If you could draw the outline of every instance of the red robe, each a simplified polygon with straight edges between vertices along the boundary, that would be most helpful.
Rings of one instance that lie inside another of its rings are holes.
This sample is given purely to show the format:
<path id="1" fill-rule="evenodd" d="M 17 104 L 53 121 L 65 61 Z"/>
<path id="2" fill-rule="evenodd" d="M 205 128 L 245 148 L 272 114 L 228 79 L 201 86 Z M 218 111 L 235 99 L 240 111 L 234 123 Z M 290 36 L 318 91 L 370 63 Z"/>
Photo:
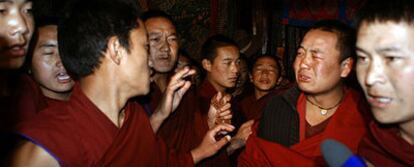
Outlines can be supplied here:
<path id="1" fill-rule="evenodd" d="M 270 98 L 271 97 L 278 94 L 279 91 L 273 91 L 264 96 L 259 99 L 256 99 L 254 92 L 248 96 L 247 96 L 244 98 L 239 102 L 238 103 L 238 107 L 240 110 L 240 111 L 244 116 L 247 120 L 253 120 L 251 119 L 258 120 L 261 118 L 262 111 Z"/>
<path id="2" fill-rule="evenodd" d="M 373 121 L 370 125 L 370 133 L 367 134 L 362 141 L 359 148 L 359 155 L 366 159 L 376 166 L 390 166 L 395 167 L 414 166 L 414 145 L 411 145 L 398 135 L 398 129 L 394 127 L 380 127 L 377 123 Z"/>
<path id="3" fill-rule="evenodd" d="M 362 97 L 356 92 L 352 90 L 347 90 L 345 98 L 338 108 L 335 114 L 330 119 L 328 124 L 323 132 L 309 138 L 305 138 L 305 130 L 306 126 L 305 113 L 305 108 L 306 102 L 303 92 L 300 96 L 297 105 L 299 116 L 299 134 L 300 138 L 299 142 L 289 147 L 287 147 L 277 143 L 265 140 L 257 136 L 256 128 L 254 128 L 254 132 L 247 141 L 245 151 L 239 156 L 238 166 L 242 167 L 249 166 L 321 166 L 325 165 L 324 161 L 321 155 L 320 148 L 320 143 L 325 139 L 331 138 L 339 141 L 345 144 L 354 152 L 356 152 L 359 143 L 365 133 L 366 129 L 361 113 L 365 108 L 358 104 L 361 100 Z"/>
<path id="4" fill-rule="evenodd" d="M 181 153 L 190 151 L 198 146 L 199 140 L 194 140 L 195 134 L 195 130 L 194 123 L 197 121 L 203 121 L 201 120 L 196 120 L 194 115 L 197 108 L 196 97 L 194 89 L 190 88 L 183 97 L 179 105 L 175 111 L 163 122 L 158 131 L 157 135 L 162 138 L 169 148 Z M 151 88 L 152 88 L 149 99 L 151 98 L 150 105 L 153 112 L 161 100 L 162 93 L 158 86 L 152 83 Z"/>
<path id="5" fill-rule="evenodd" d="M 76 84 L 70 101 L 63 106 L 55 106 L 48 108 L 40 113 L 36 118 L 21 125 L 19 133 L 27 139 L 40 146 L 48 152 L 59 162 L 61 166 L 158 166 L 167 166 L 168 163 L 176 163 L 168 160 L 174 160 L 175 154 L 168 154 L 166 147 L 162 141 L 158 140 L 153 132 L 147 116 L 142 107 L 138 103 L 129 102 L 125 108 L 125 119 L 122 127 L 118 128 L 84 95 L 80 88 Z M 182 155 L 182 166 L 191 166 L 193 162 L 190 154 Z"/>
<path id="6" fill-rule="evenodd" d="M 65 102 L 63 101 L 57 100 L 49 98 L 43 95 L 39 86 L 31 77 L 27 75 L 23 75 L 22 78 L 22 82 L 24 82 L 21 87 L 20 90 L 21 91 L 18 96 L 17 99 L 16 111 L 18 115 L 18 118 L 19 122 L 29 120 L 33 118 L 42 110 L 51 105 L 62 105 L 60 104 Z"/>

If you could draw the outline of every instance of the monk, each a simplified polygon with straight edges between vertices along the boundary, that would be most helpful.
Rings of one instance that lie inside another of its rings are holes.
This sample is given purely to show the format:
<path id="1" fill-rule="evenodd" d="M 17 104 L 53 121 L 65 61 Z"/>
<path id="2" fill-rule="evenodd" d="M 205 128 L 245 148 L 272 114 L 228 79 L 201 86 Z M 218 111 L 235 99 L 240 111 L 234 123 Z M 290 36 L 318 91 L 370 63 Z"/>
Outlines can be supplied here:
<path id="1" fill-rule="evenodd" d="M 371 107 L 372 113 L 375 119 L 369 124 L 369 131 L 362 141 L 359 148 L 359 154 L 369 162 L 375 166 L 391 166 L 395 167 L 414 166 L 414 107 L 413 98 L 414 85 L 412 81 L 414 77 L 414 34 L 414 6 L 411 0 L 395 0 L 393 1 L 385 1 L 380 3 L 374 2 L 368 2 L 365 7 L 361 11 L 358 23 L 358 28 L 356 48 L 358 57 L 356 67 L 358 80 L 364 91 L 366 97 Z"/>
<path id="2" fill-rule="evenodd" d="M 351 72 L 353 61 L 353 49 L 354 35 L 349 27 L 338 21 L 327 20 L 316 23 L 305 35 L 297 52 L 294 65 L 297 86 L 290 89 L 280 95 L 272 97 L 264 109 L 262 117 L 254 129 L 252 136 L 248 139 L 244 153 L 239 157 L 238 166 L 324 166 L 325 164 L 320 151 L 320 142 L 327 138 L 335 139 L 344 143 L 355 153 L 359 143 L 366 130 L 363 118 L 361 114 L 365 109 L 365 104 L 362 97 L 355 91 L 343 85 L 343 79 Z"/>
<path id="3" fill-rule="evenodd" d="M 207 39 L 202 48 L 202 66 L 206 73 L 206 78 L 200 87 L 197 92 L 197 101 L 200 108 L 196 115 L 196 120 L 205 120 L 197 122 L 196 127 L 198 128 L 197 135 L 199 139 L 212 125 L 208 124 L 207 120 L 209 116 L 208 111 L 210 104 L 210 99 L 218 92 L 229 97 L 231 97 L 229 90 L 235 87 L 239 73 L 239 49 L 236 43 L 232 40 L 222 35 L 216 35 Z M 242 115 L 233 109 L 233 113 L 232 124 L 238 127 L 240 127 L 237 133 L 232 139 L 229 146 L 227 146 L 226 150 L 223 150 L 213 157 L 205 161 L 201 166 L 230 166 L 230 161 L 228 157 L 230 155 L 235 151 L 243 147 L 244 144 L 251 132 L 250 127 L 253 123 L 252 121 L 247 122 L 240 126 L 243 120 L 244 119 L 237 115 Z"/>
<path id="4" fill-rule="evenodd" d="M 34 20 L 31 12 L 32 8 L 32 0 L 9 0 L 7 1 L 0 1 L 0 5 L 3 12 L 0 18 L 0 95 L 0 112 L 2 115 L 0 119 L 0 166 L 2 166 L 3 158 L 7 156 L 9 151 L 11 150 L 11 146 L 10 142 L 15 142 L 9 136 L 8 134 L 14 127 L 17 122 L 17 117 L 14 111 L 15 107 L 16 96 L 19 94 L 19 85 L 21 82 L 22 67 L 27 55 L 28 48 L 34 27 Z"/>
<path id="5" fill-rule="evenodd" d="M 19 114 L 19 120 L 28 120 L 32 118 L 40 111 L 50 105 L 58 105 L 63 102 L 69 100 L 69 99 L 74 82 L 68 74 L 62 64 L 58 50 L 57 37 L 57 18 L 47 17 L 37 19 L 36 29 L 34 38 L 31 42 L 31 47 L 28 60 L 31 62 L 29 74 L 32 76 L 25 75 L 24 78 L 27 85 L 20 90 L 24 92 L 18 99 L 17 111 Z"/>
<path id="6" fill-rule="evenodd" d="M 253 66 L 250 70 L 249 75 L 250 81 L 254 87 L 254 91 L 244 98 L 238 103 L 240 110 L 243 114 L 246 119 L 251 120 L 253 119 L 258 120 L 262 113 L 261 113 L 270 98 L 275 95 L 281 90 L 275 88 L 280 81 L 281 77 L 281 66 L 279 61 L 276 57 L 269 55 L 262 55 L 255 58 Z"/>
<path id="7" fill-rule="evenodd" d="M 148 32 L 150 54 L 149 55 L 150 62 L 152 62 L 152 68 L 153 72 L 151 78 L 152 81 L 150 94 L 145 97 L 140 97 L 141 102 L 145 99 L 144 103 L 150 104 L 150 110 L 154 112 L 162 101 L 161 97 L 166 92 L 166 88 L 171 78 L 175 72 L 174 68 L 177 66 L 178 56 L 178 36 L 176 32 L 176 29 L 170 16 L 161 11 L 151 10 L 144 13 L 141 18 L 142 18 Z M 197 108 L 195 94 L 195 93 L 192 87 L 183 97 L 183 99 L 177 107 L 177 111 L 170 115 L 162 124 L 156 134 L 163 139 L 169 148 L 173 149 L 179 152 L 186 152 L 191 150 L 197 146 L 200 141 L 194 139 L 195 132 L 198 128 L 194 128 L 195 117 L 194 114 Z M 151 117 L 155 117 L 154 113 L 149 113 Z M 195 70 L 191 70 L 191 74 L 194 74 Z"/>
<path id="8" fill-rule="evenodd" d="M 156 137 L 154 133 L 157 128 L 152 125 L 153 121 L 160 122 L 170 114 L 184 93 L 188 90 L 190 83 L 182 79 L 190 74 L 190 69 L 183 69 L 173 76 L 167 87 L 167 92 L 163 98 L 162 106 L 156 112 L 156 120 L 149 119 L 141 105 L 129 99 L 135 96 L 143 95 L 149 92 L 149 70 L 147 54 L 147 35 L 144 25 L 135 11 L 129 6 L 119 1 L 105 0 L 91 0 L 86 2 L 80 1 L 73 5 L 74 12 L 59 25 L 58 32 L 59 51 L 64 65 L 68 72 L 80 82 L 75 85 L 70 101 L 61 106 L 52 106 L 40 112 L 36 118 L 21 125 L 19 132 L 26 140 L 16 152 L 12 166 L 128 166 L 125 164 L 133 164 L 137 166 L 192 166 L 204 158 L 213 155 L 230 140 L 228 136 L 218 141 L 213 138 L 220 131 L 233 131 L 232 125 L 220 124 L 211 129 L 198 147 L 184 154 L 176 154 L 168 150 L 161 140 Z"/>

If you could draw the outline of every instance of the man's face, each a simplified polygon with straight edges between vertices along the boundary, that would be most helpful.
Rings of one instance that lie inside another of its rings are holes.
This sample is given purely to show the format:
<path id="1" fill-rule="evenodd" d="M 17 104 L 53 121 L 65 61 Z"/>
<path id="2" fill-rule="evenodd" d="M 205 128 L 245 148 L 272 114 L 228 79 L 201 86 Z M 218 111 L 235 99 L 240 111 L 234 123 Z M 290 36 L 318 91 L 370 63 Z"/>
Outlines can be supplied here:
<path id="1" fill-rule="evenodd" d="M 261 91 L 270 91 L 276 86 L 279 75 L 280 72 L 278 70 L 276 61 L 274 59 L 267 57 L 263 57 L 259 59 L 258 59 L 254 65 L 252 72 L 251 79 L 252 83 L 254 84 L 255 88 Z"/>
<path id="2" fill-rule="evenodd" d="M 402 123 L 407 121 L 414 120 L 414 81 L 414 31 L 413 26 L 404 23 L 386 22 L 375 22 L 373 23 L 363 23 L 360 28 L 357 35 L 357 53 L 358 57 L 357 66 L 357 74 L 358 80 L 364 91 L 366 97 L 371 106 L 372 111 L 376 119 L 382 123 Z"/>
<path id="3" fill-rule="evenodd" d="M 157 17 L 155 18 L 151 18 L 145 21 L 145 25 L 148 32 L 149 43 L 150 51 L 150 58 L 153 63 L 153 68 L 156 72 L 161 73 L 166 73 L 172 71 L 177 61 L 178 49 L 178 41 L 175 27 L 172 22 L 165 18 L 161 17 Z"/>
<path id="4" fill-rule="evenodd" d="M 31 67 L 34 79 L 38 82 L 43 93 L 46 97 L 54 98 L 54 95 L 61 93 L 67 93 L 73 88 L 74 82 L 68 74 L 62 64 L 59 54 L 58 50 L 57 35 L 57 26 L 53 25 L 41 27 L 38 30 L 38 40 L 37 40 L 33 50 L 33 54 L 32 63 Z"/>
<path id="5" fill-rule="evenodd" d="M 346 77 L 349 73 L 350 69 L 346 70 L 344 65 L 342 68 L 340 60 L 340 53 L 336 47 L 337 41 L 337 37 L 335 33 L 323 31 L 317 29 L 313 30 L 310 30 L 305 36 L 297 52 L 298 52 L 294 63 L 294 67 L 296 78 L 297 83 L 300 89 L 305 92 L 314 94 L 323 93 L 327 92 L 335 88 L 340 82 L 342 77 Z"/>
<path id="6" fill-rule="evenodd" d="M 243 60 L 244 61 L 240 61 L 239 70 L 239 75 L 237 80 L 236 87 L 239 88 L 243 86 L 244 86 L 248 79 L 248 71 L 247 62 Z"/>
<path id="7" fill-rule="evenodd" d="M 30 39 L 32 35 L 34 26 L 33 19 L 31 12 L 32 7 L 32 3 L 25 0 L 9 0 L 5 1 L 0 1 L 0 12 L 1 10 L 0 19 L 0 69 L 16 69 L 20 68 L 23 64 L 27 51 Z"/>
<path id="8" fill-rule="evenodd" d="M 148 48 L 147 33 L 143 23 L 140 19 L 139 22 L 139 27 L 132 30 L 130 34 L 130 51 L 126 56 L 126 61 L 122 61 L 124 64 L 124 68 L 121 68 L 124 70 L 123 74 L 126 75 L 126 82 L 132 85 L 134 91 L 138 91 L 134 94 L 143 95 L 149 93 L 150 78 L 150 72 L 148 58 Z"/>
<path id="9" fill-rule="evenodd" d="M 218 87 L 224 90 L 228 88 L 232 88 L 235 87 L 237 81 L 239 70 L 239 62 L 240 64 L 239 55 L 239 51 L 237 47 L 233 46 L 223 46 L 225 47 L 221 47 L 217 48 L 216 52 L 217 54 L 212 63 L 211 64 L 211 68 L 207 69 L 210 80 L 211 83 L 217 87 Z"/>

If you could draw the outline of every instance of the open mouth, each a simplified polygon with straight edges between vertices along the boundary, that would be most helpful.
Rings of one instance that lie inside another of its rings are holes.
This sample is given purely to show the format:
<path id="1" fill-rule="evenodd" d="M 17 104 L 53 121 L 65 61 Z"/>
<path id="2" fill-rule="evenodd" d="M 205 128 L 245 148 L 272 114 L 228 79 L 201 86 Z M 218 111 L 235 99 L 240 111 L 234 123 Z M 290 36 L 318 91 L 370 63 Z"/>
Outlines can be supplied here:
<path id="1" fill-rule="evenodd" d="M 21 57 L 25 56 L 26 52 L 26 49 L 22 46 L 24 45 L 15 45 L 13 46 L 8 48 L 6 51 L 8 54 L 5 54 L 11 57 Z"/>
<path id="2" fill-rule="evenodd" d="M 59 72 L 56 77 L 59 83 L 67 83 L 71 81 L 73 79 L 65 72 Z"/>
<path id="3" fill-rule="evenodd" d="M 383 108 L 388 106 L 389 105 L 390 105 L 393 100 L 393 98 L 382 96 L 373 96 L 369 95 L 367 99 L 370 104 L 375 107 Z"/>

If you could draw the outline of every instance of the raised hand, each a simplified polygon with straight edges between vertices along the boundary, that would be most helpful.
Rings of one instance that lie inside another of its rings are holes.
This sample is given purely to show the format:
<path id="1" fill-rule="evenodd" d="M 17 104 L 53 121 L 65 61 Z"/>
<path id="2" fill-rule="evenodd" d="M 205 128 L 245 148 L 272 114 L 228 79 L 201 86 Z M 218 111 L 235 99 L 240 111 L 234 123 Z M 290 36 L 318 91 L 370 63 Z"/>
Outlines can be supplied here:
<path id="1" fill-rule="evenodd" d="M 254 122 L 254 120 L 250 120 L 242 124 L 238 131 L 236 135 L 231 139 L 230 144 L 227 148 L 227 151 L 228 155 L 232 154 L 234 151 L 242 147 L 244 147 L 248 138 L 252 132 L 252 128 L 251 128 Z"/>
<path id="2" fill-rule="evenodd" d="M 230 132 L 234 130 L 234 126 L 227 124 L 221 124 L 214 126 L 212 129 L 207 132 L 199 146 L 191 151 L 191 154 L 193 158 L 193 160 L 195 164 L 202 160 L 211 156 L 215 154 L 224 146 L 231 140 L 231 136 L 227 135 L 219 140 L 216 140 L 215 137 L 219 132 L 224 131 Z"/>
<path id="3" fill-rule="evenodd" d="M 196 71 L 187 67 L 185 67 L 174 74 L 171 78 L 160 102 L 154 112 L 155 113 L 151 115 L 150 122 L 155 133 L 158 129 L 162 123 L 178 106 L 184 95 L 191 85 L 191 82 L 184 79 L 185 78 L 189 76 L 193 75 L 197 72 Z"/>
<path id="4" fill-rule="evenodd" d="M 210 130 L 213 127 L 217 124 L 224 123 L 231 124 L 232 113 L 231 112 L 231 106 L 230 99 L 231 101 L 231 96 L 227 94 L 223 96 L 221 92 L 218 92 L 211 100 L 210 106 L 208 114 L 208 125 Z"/>

